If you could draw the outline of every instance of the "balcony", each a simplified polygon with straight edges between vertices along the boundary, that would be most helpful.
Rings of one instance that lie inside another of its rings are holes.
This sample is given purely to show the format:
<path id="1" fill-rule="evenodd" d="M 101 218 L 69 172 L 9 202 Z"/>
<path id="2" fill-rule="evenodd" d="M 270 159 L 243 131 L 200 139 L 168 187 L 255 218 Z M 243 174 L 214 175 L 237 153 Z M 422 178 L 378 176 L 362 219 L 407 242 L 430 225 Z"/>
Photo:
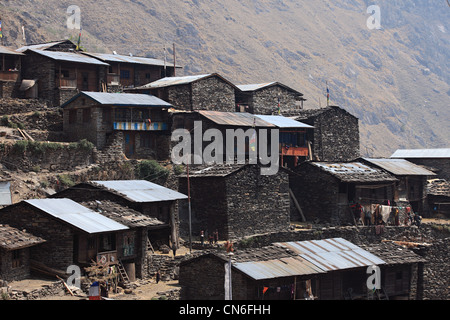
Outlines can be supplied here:
<path id="1" fill-rule="evenodd" d="M 161 131 L 168 130 L 168 124 L 165 122 L 113 122 L 114 131 L 115 130 L 140 131 Z"/>
<path id="2" fill-rule="evenodd" d="M 118 260 L 117 253 L 117 251 L 109 251 L 107 252 L 101 252 L 97 253 L 97 255 L 96 260 L 98 264 L 105 265 L 116 264 Z"/>
<path id="3" fill-rule="evenodd" d="M 0 81 L 17 81 L 19 77 L 20 73 L 19 71 L 0 71 Z"/>
<path id="4" fill-rule="evenodd" d="M 307 157 L 309 155 L 309 151 L 307 147 L 292 147 L 282 146 L 280 152 L 281 155 L 284 156 L 303 156 Z"/>
<path id="5" fill-rule="evenodd" d="M 59 80 L 60 86 L 58 87 L 63 88 L 77 88 L 77 79 L 72 79 L 60 78 Z"/>

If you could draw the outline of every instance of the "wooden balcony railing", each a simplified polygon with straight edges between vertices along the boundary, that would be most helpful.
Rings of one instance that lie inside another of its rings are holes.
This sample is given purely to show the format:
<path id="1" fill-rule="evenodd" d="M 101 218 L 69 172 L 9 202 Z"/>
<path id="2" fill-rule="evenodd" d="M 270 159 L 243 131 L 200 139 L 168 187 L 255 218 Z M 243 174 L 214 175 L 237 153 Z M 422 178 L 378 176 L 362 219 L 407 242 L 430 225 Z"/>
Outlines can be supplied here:
<path id="1" fill-rule="evenodd" d="M 142 131 L 159 131 L 168 130 L 168 124 L 165 122 L 120 122 L 116 121 L 118 122 L 113 122 L 114 130 L 121 130 Z"/>
<path id="2" fill-rule="evenodd" d="M 59 78 L 60 88 L 77 88 L 77 79 L 67 79 L 61 78 L 60 80 Z"/>
<path id="3" fill-rule="evenodd" d="M 0 80 L 3 81 L 17 81 L 19 77 L 20 73 L 19 71 L 0 71 Z"/>
<path id="4" fill-rule="evenodd" d="M 286 156 L 307 156 L 309 155 L 309 151 L 307 147 L 290 147 L 282 146 L 280 152 L 281 155 Z"/>

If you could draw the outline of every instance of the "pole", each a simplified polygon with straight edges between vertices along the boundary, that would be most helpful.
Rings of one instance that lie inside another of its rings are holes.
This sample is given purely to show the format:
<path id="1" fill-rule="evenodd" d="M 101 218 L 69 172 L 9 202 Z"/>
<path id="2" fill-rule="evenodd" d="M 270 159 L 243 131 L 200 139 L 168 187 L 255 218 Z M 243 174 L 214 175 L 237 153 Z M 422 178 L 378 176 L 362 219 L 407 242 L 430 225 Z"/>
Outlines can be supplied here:
<path id="1" fill-rule="evenodd" d="M 191 210 L 191 206 L 190 187 L 189 168 L 189 161 L 190 159 L 188 157 L 187 166 L 187 181 L 188 187 L 187 185 L 188 191 L 188 201 L 189 219 L 189 248 L 191 254 L 192 252 L 192 225 Z"/>
<path id="2" fill-rule="evenodd" d="M 231 251 L 229 254 L 228 268 L 229 274 L 229 300 L 232 300 L 232 275 L 231 262 L 231 258 L 233 254 Z"/>
<path id="3" fill-rule="evenodd" d="M 173 43 L 173 48 L 174 64 L 174 72 L 173 74 L 175 78 L 176 75 L 176 54 L 175 47 L 175 43 Z"/>

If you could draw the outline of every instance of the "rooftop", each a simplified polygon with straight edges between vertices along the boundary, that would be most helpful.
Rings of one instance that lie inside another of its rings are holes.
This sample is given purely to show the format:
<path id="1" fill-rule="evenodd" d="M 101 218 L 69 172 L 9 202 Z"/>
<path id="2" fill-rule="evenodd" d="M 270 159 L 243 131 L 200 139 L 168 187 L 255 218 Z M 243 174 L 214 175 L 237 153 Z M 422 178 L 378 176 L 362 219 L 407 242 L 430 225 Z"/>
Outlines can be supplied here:
<path id="1" fill-rule="evenodd" d="M 404 175 L 432 176 L 436 174 L 420 166 L 410 162 L 404 159 L 383 159 L 365 158 L 361 158 L 370 163 L 395 175 L 401 176 Z"/>
<path id="2" fill-rule="evenodd" d="M 72 42 L 69 40 L 58 40 L 60 41 L 55 41 L 44 43 L 35 44 L 24 46 L 16 50 L 16 52 L 24 52 L 29 49 L 44 50 L 51 48 L 51 47 L 65 43 L 72 46 L 72 47 L 76 47 L 76 45 Z"/>
<path id="3" fill-rule="evenodd" d="M 145 180 L 111 180 L 109 181 L 92 181 L 88 184 L 111 191 L 133 202 L 149 202 L 170 201 L 187 199 L 187 196 L 181 193 Z"/>
<path id="4" fill-rule="evenodd" d="M 96 201 L 91 201 L 81 202 L 81 206 L 82 205 L 111 219 L 119 223 L 131 228 L 138 227 L 148 227 L 166 225 L 161 221 L 152 217 L 144 215 L 141 213 L 130 208 L 116 203 L 108 200 L 104 200 L 100 201 Z"/>
<path id="5" fill-rule="evenodd" d="M 309 164 L 319 168 L 323 171 L 332 175 L 338 179 L 343 182 L 352 183 L 367 183 L 390 182 L 394 182 L 398 180 L 388 173 L 380 169 L 374 168 L 360 162 L 340 163 L 318 162 L 308 162 L 305 164 Z"/>
<path id="6" fill-rule="evenodd" d="M 5 54 L 12 55 L 23 56 L 23 54 L 21 53 L 8 48 L 9 47 L 1 46 L 0 44 L 0 54 Z"/>
<path id="7" fill-rule="evenodd" d="M 72 102 L 82 96 L 87 97 L 102 105 L 127 106 L 154 107 L 162 107 L 171 108 L 172 106 L 171 104 L 151 95 L 145 94 L 118 93 L 92 92 L 82 91 L 64 103 L 61 107 L 65 107 Z"/>
<path id="8" fill-rule="evenodd" d="M 427 194 L 430 195 L 439 196 L 450 197 L 450 182 L 443 179 L 431 179 L 433 180 L 428 180 L 427 189 Z"/>
<path id="9" fill-rule="evenodd" d="M 252 114 L 243 112 L 232 112 L 210 111 L 202 110 L 197 112 L 208 119 L 219 125 L 233 126 L 244 127 L 264 127 L 275 128 L 276 126 Z"/>
<path id="10" fill-rule="evenodd" d="M 269 82 L 267 83 L 249 84 L 241 85 L 237 85 L 237 86 L 240 91 L 247 92 L 257 91 L 262 89 L 267 88 L 274 86 L 280 86 L 285 88 L 296 93 L 300 96 L 303 96 L 303 94 L 281 83 L 277 82 Z"/>
<path id="11" fill-rule="evenodd" d="M 305 124 L 299 121 L 297 121 L 291 118 L 282 116 L 280 115 L 254 115 L 257 117 L 269 123 L 274 125 L 279 128 L 288 128 L 307 129 L 314 128 L 313 126 Z"/>
<path id="12" fill-rule="evenodd" d="M 125 230 L 129 228 L 92 210 L 72 200 L 63 198 L 61 199 L 40 199 L 24 200 L 24 202 L 52 216 L 57 219 L 69 224 L 81 230 L 90 234 L 105 232 L 109 232 Z"/>
<path id="13" fill-rule="evenodd" d="M 208 177 L 225 177 L 238 171 L 247 165 L 245 164 L 215 164 L 213 165 L 204 165 L 190 166 L 189 171 L 189 178 Z M 186 172 L 178 176 L 181 177 L 187 177 Z"/>
<path id="14" fill-rule="evenodd" d="M 102 53 L 97 53 L 83 52 L 85 55 L 96 58 L 105 62 L 124 63 L 137 64 L 157 66 L 162 66 L 173 67 L 174 65 L 173 63 L 165 62 L 162 60 L 151 58 L 141 57 L 129 55 L 112 54 Z M 177 68 L 181 68 L 181 66 L 177 66 Z"/>
<path id="15" fill-rule="evenodd" d="M 394 152 L 391 156 L 391 158 L 446 158 L 450 158 L 450 148 L 440 148 L 436 149 L 399 149 Z"/>
<path id="16" fill-rule="evenodd" d="M 12 227 L 8 225 L 4 225 L 0 224 L 0 247 L 6 250 L 15 250 L 24 248 L 39 244 L 45 242 L 46 240 L 26 232 L 26 230 L 20 230 Z"/>
<path id="17" fill-rule="evenodd" d="M 44 56 L 53 60 L 59 61 L 63 61 L 76 63 L 91 64 L 96 65 L 109 66 L 109 64 L 102 62 L 97 59 L 84 55 L 80 53 L 71 52 L 49 51 L 40 50 L 34 49 L 26 49 L 25 53 L 29 51 Z"/>

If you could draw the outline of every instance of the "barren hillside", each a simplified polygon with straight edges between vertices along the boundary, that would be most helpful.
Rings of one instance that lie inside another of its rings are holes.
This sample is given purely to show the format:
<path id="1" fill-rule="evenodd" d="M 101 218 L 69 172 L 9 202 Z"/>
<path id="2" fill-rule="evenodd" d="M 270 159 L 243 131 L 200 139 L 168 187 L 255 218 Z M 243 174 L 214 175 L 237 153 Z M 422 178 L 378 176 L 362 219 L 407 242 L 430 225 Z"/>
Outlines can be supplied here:
<path id="1" fill-rule="evenodd" d="M 81 8 L 82 46 L 90 51 L 129 53 L 163 59 L 163 47 L 167 47 L 168 59 L 172 59 L 172 44 L 176 44 L 176 60 L 185 67 L 178 75 L 217 72 L 236 84 L 280 81 L 304 93 L 307 100 L 305 108 L 316 108 L 326 103 L 326 80 L 329 85 L 332 104 L 339 105 L 361 118 L 362 154 L 389 156 L 396 148 L 435 147 L 448 147 L 450 139 L 450 75 L 449 71 L 450 51 L 450 8 L 445 0 L 388 0 L 380 0 L 381 29 L 369 29 L 367 8 L 374 2 L 366 0 L 337 0 L 332 2 L 323 0 L 270 0 L 266 1 L 246 0 L 211 1 L 207 0 L 101 0 L 97 1 L 75 0 L 71 1 L 49 0 L 1 0 L 0 6 L 5 44 L 17 47 L 22 44 L 20 29 L 24 24 L 28 43 L 72 37 L 76 39 L 79 31 L 67 29 L 67 7 L 77 5 Z"/>

